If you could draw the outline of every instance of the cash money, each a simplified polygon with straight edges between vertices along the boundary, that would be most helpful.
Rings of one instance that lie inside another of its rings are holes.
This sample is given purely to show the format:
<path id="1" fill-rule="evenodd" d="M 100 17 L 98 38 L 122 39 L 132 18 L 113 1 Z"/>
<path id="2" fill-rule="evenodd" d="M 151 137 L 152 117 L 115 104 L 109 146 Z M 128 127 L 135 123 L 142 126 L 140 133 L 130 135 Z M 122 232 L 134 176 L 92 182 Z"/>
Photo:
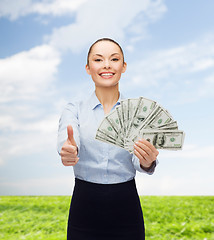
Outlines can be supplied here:
<path id="1" fill-rule="evenodd" d="M 178 130 L 178 126 L 177 121 L 174 120 L 168 110 L 164 108 L 155 101 L 143 97 L 128 99 L 121 100 L 121 103 L 114 110 L 107 114 L 100 124 L 97 130 L 96 134 L 95 139 L 108 143 L 115 145 L 124 149 L 133 154 L 134 143 L 141 138 L 143 138 L 152 143 L 157 149 L 161 149 L 178 150 L 182 149 L 184 138 L 185 135 L 183 131 Z"/>
<path id="2" fill-rule="evenodd" d="M 182 149 L 184 138 L 185 135 L 183 131 L 175 131 L 167 130 L 163 131 L 161 130 L 157 130 L 149 131 L 145 130 L 141 132 L 140 133 L 140 138 L 143 138 L 150 142 L 158 149 L 168 149 L 175 150 Z"/>
<path id="3" fill-rule="evenodd" d="M 142 97 L 140 97 L 137 102 L 134 103 L 138 105 L 135 108 L 135 110 L 131 120 L 129 126 L 126 136 L 127 139 L 129 137 L 127 136 L 133 135 L 137 133 L 144 123 L 146 119 L 149 115 L 154 109 L 156 105 L 156 102 L 152 100 L 147 99 Z M 130 101 L 131 103 L 131 100 Z"/>
<path id="4" fill-rule="evenodd" d="M 177 130 L 178 130 L 178 128 L 177 121 L 172 121 L 168 123 L 157 127 L 157 129 L 174 130 L 172 129 Z"/>
<path id="5" fill-rule="evenodd" d="M 96 133 L 95 139 L 99 140 L 103 142 L 112 144 L 122 148 L 124 148 L 124 144 L 122 144 L 116 139 L 112 138 L 109 136 L 108 136 L 102 132 L 101 133 L 98 129 Z"/>
<path id="6" fill-rule="evenodd" d="M 101 123 L 97 131 L 96 136 L 98 137 L 105 138 L 106 141 L 110 139 L 116 143 L 116 141 L 119 145 L 123 146 L 124 142 L 123 134 L 122 136 L 119 131 L 117 131 L 114 124 L 112 124 L 108 117 L 109 116 L 106 116 Z M 116 119 L 112 121 L 116 122 L 118 120 Z"/>
<path id="7" fill-rule="evenodd" d="M 160 149 L 177 150 L 181 150 L 182 148 L 185 135 L 183 131 L 176 130 L 150 130 L 144 129 L 143 131 L 139 133 L 140 134 L 136 137 L 135 141 L 139 140 L 141 138 L 145 139 L 154 145 L 156 149 Z M 133 146 L 133 142 L 131 143 L 126 143 L 125 148 L 131 153 L 133 153 L 134 149 Z"/>

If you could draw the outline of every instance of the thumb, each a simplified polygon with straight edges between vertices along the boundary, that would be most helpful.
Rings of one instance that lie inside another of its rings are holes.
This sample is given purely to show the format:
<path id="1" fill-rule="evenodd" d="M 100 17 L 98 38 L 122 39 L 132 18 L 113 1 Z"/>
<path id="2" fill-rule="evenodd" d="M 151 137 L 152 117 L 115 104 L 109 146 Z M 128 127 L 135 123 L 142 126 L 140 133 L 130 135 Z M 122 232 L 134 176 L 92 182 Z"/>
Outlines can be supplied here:
<path id="1" fill-rule="evenodd" d="M 73 129 L 71 125 L 68 125 L 67 128 L 68 140 L 72 145 L 76 146 L 76 143 L 73 136 Z"/>

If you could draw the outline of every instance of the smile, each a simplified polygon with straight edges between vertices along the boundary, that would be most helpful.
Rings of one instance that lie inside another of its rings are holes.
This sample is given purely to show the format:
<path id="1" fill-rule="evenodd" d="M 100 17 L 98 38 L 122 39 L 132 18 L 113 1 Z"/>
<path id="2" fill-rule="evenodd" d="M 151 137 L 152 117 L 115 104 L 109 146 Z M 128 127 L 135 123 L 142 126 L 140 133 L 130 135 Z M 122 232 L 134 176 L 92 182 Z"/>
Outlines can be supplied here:
<path id="1" fill-rule="evenodd" d="M 111 77 L 115 74 L 114 73 L 108 72 L 104 73 L 100 73 L 99 75 L 102 77 Z"/>

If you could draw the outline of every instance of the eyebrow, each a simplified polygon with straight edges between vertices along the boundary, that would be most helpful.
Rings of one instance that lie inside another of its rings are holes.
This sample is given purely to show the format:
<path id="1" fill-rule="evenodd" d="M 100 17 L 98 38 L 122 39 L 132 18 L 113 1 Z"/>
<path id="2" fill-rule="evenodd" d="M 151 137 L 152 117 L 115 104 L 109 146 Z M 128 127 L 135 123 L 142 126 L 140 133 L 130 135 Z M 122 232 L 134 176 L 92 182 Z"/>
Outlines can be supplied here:
<path id="1" fill-rule="evenodd" d="M 99 54 L 95 54 L 92 56 L 98 56 L 103 57 L 103 55 Z M 111 56 L 118 55 L 120 54 L 118 53 L 115 53 L 111 54 Z"/>

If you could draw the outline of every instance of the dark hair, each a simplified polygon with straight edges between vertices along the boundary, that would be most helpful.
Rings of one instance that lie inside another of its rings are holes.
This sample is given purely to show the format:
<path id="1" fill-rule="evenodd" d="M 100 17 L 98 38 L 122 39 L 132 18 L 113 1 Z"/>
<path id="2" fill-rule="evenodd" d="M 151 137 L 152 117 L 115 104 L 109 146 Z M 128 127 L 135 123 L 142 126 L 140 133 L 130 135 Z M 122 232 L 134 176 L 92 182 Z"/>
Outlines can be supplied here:
<path id="1" fill-rule="evenodd" d="M 89 56 L 91 52 L 94 45 L 99 42 L 103 41 L 107 41 L 112 42 L 118 46 L 122 54 L 123 58 L 123 63 L 124 61 L 124 55 L 123 51 L 121 47 L 117 42 L 112 39 L 108 38 L 102 38 L 97 40 L 91 45 L 91 47 L 89 49 L 87 57 L 87 65 L 89 65 Z"/>

